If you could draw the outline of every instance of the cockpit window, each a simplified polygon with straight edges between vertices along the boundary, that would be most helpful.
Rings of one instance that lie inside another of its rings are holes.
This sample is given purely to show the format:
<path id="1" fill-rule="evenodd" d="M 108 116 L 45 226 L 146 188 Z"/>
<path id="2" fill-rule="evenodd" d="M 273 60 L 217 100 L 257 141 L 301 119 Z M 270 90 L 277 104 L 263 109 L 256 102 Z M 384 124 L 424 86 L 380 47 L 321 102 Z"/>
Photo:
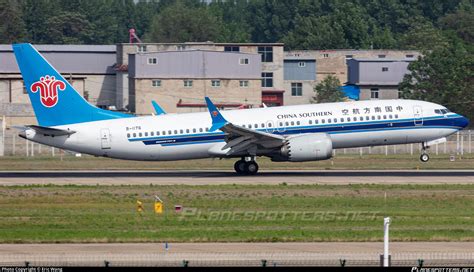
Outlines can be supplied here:
<path id="1" fill-rule="evenodd" d="M 450 110 L 446 109 L 436 109 L 433 111 L 437 114 L 446 114 L 451 112 Z"/>

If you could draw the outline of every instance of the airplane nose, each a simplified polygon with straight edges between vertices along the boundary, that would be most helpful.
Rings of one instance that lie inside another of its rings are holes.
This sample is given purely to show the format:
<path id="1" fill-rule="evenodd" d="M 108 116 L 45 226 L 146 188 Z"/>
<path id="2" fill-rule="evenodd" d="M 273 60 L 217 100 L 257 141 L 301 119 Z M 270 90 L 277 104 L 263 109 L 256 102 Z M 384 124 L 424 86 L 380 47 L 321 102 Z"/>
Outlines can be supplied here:
<path id="1" fill-rule="evenodd" d="M 469 119 L 465 118 L 467 117 L 461 116 L 461 118 L 459 118 L 458 125 L 458 126 L 463 128 L 467 127 L 469 123 Z"/>

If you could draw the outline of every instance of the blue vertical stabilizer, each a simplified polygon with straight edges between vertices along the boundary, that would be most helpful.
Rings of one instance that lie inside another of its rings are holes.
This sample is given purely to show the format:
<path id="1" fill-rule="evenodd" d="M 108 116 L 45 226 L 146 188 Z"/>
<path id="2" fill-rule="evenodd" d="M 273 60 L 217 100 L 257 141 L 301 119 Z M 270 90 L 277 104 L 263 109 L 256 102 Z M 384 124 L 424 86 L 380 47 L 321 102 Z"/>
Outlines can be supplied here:
<path id="1" fill-rule="evenodd" d="M 88 103 L 52 66 L 31 44 L 13 44 L 13 48 L 18 65 L 24 80 L 25 85 L 37 119 L 39 126 L 54 126 L 95 121 L 132 117 L 132 115 L 100 109 Z"/>

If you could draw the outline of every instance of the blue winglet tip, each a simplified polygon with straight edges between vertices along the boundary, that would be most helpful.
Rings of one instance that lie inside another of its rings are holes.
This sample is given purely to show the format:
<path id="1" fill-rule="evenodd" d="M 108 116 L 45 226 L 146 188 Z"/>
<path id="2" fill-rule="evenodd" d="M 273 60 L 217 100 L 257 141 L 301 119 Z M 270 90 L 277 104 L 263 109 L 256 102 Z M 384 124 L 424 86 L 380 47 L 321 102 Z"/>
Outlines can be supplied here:
<path id="1" fill-rule="evenodd" d="M 160 107 L 156 101 L 152 100 L 152 104 L 154 108 L 157 115 L 166 114 L 166 112 Z"/>
<path id="2" fill-rule="evenodd" d="M 227 124 L 227 120 L 223 117 L 217 108 L 209 98 L 210 97 L 205 97 L 205 99 L 212 121 L 212 125 L 210 129 L 210 131 L 214 131 L 218 129 L 219 129 L 226 124 Z"/>

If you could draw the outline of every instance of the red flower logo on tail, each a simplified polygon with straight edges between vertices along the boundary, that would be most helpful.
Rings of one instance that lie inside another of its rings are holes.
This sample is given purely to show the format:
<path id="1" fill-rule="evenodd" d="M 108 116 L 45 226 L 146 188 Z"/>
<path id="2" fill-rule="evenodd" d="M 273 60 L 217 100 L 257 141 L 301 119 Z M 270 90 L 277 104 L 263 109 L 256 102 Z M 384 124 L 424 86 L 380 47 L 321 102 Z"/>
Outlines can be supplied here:
<path id="1" fill-rule="evenodd" d="M 218 113 L 217 111 L 213 111 L 212 113 L 213 117 L 217 117 Z"/>
<path id="2" fill-rule="evenodd" d="M 36 82 L 31 85 L 30 89 L 32 93 L 40 92 L 40 100 L 42 104 L 46 107 L 53 107 L 57 104 L 58 100 L 58 89 L 64 91 L 66 86 L 64 82 L 59 80 L 56 80 L 54 76 L 45 75 L 45 77 L 41 77 L 40 80 Z"/>

